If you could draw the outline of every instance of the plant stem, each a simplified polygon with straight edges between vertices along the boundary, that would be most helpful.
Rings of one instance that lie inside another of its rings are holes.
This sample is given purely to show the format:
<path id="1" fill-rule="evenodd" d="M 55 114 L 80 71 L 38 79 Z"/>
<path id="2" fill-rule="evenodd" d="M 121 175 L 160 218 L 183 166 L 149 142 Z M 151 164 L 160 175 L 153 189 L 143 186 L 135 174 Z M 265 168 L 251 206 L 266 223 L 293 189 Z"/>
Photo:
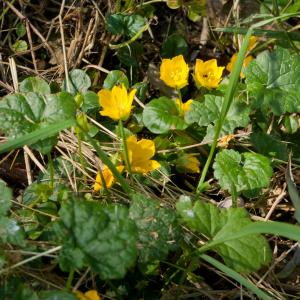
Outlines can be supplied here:
<path id="1" fill-rule="evenodd" d="M 111 161 L 104 151 L 103 151 L 89 134 L 90 133 L 85 132 L 84 134 L 89 142 L 94 148 L 96 150 L 97 154 L 103 163 L 110 169 L 114 176 L 120 184 L 125 193 L 129 195 L 133 192 L 132 191 L 130 187 L 124 177 L 120 174 L 115 166 Z M 78 123 L 77 126 L 80 126 Z"/>
<path id="2" fill-rule="evenodd" d="M 48 154 L 47 152 L 48 163 L 50 170 L 50 183 L 52 190 L 54 187 L 54 167 L 52 157 L 50 151 Z"/>
<path id="3" fill-rule="evenodd" d="M 72 268 L 69 273 L 68 278 L 66 284 L 66 290 L 68 290 L 68 292 L 71 288 L 72 283 L 74 276 L 74 268 Z"/>
<path id="4" fill-rule="evenodd" d="M 249 44 L 249 40 L 253 30 L 250 28 L 247 33 L 245 37 L 240 51 L 236 62 L 234 66 L 232 74 L 231 73 L 229 84 L 227 88 L 221 110 L 220 117 L 216 125 L 215 131 L 214 138 L 209 154 L 201 175 L 197 188 L 196 193 L 198 194 L 202 192 L 204 185 L 204 181 L 214 154 L 217 144 L 219 136 L 227 114 L 230 107 L 233 101 L 233 97 L 236 89 L 244 59 Z"/>
<path id="5" fill-rule="evenodd" d="M 123 125 L 122 120 L 119 120 L 119 129 L 121 136 L 122 140 L 123 150 L 124 158 L 126 167 L 129 174 L 132 175 L 130 161 L 128 153 L 128 149 L 127 144 L 126 137 Z"/>
<path id="6" fill-rule="evenodd" d="M 86 165 L 82 152 L 82 145 L 81 136 L 81 132 L 77 132 L 78 148 L 80 163 L 83 170 L 85 170 L 86 166 Z M 87 185 L 87 178 L 85 174 L 83 174 L 84 184 Z"/>

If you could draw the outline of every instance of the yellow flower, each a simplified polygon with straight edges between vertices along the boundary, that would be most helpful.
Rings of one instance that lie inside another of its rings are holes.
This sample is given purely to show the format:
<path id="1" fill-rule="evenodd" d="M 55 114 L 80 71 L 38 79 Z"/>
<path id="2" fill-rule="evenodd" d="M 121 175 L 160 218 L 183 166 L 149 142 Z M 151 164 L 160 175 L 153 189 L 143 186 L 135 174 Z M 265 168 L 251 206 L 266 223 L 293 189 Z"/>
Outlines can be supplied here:
<path id="1" fill-rule="evenodd" d="M 112 173 L 110 169 L 105 165 L 102 171 L 102 173 L 105 183 L 106 187 L 109 188 L 115 183 L 115 178 Z M 102 182 L 101 176 L 99 172 L 98 172 L 96 176 L 94 187 L 94 192 L 97 192 L 103 188 L 104 186 Z M 119 173 L 120 173 L 123 171 L 124 167 L 125 166 L 121 165 L 116 167 Z"/>
<path id="2" fill-rule="evenodd" d="M 238 53 L 235 53 L 231 58 L 230 62 L 227 64 L 226 69 L 228 71 L 231 73 L 237 60 Z M 254 58 L 250 55 L 244 59 L 242 68 L 246 68 L 253 59 Z M 240 76 L 242 79 L 246 77 L 245 76 L 243 72 L 241 70 L 240 75 Z"/>
<path id="3" fill-rule="evenodd" d="M 190 109 L 190 105 L 192 104 L 193 100 L 191 99 L 185 102 L 186 103 L 181 103 L 183 102 L 179 99 L 176 99 L 175 102 L 178 108 L 180 115 L 184 116 L 185 112 L 186 114 L 189 109 Z"/>
<path id="4" fill-rule="evenodd" d="M 234 138 L 234 134 L 231 134 L 227 135 L 219 139 L 218 144 L 219 147 L 223 148 L 227 148 L 229 144 L 230 140 L 232 140 Z"/>
<path id="5" fill-rule="evenodd" d="M 183 153 L 176 161 L 176 166 L 179 172 L 196 173 L 200 173 L 200 164 L 199 160 L 195 157 L 195 154 L 191 154 Z"/>
<path id="6" fill-rule="evenodd" d="M 247 50 L 250 51 L 255 47 L 257 40 L 256 36 L 251 36 L 249 40 L 249 44 Z"/>
<path id="7" fill-rule="evenodd" d="M 75 292 L 76 295 L 79 300 L 101 300 L 101 298 L 96 290 L 91 290 L 83 294 L 82 292 L 78 291 Z"/>
<path id="8" fill-rule="evenodd" d="M 188 84 L 188 78 L 189 68 L 182 55 L 178 55 L 180 56 L 173 57 L 172 59 L 163 59 L 160 68 L 160 79 L 164 81 L 164 83 L 170 87 L 178 89 L 180 89 L 184 87 Z"/>
<path id="9" fill-rule="evenodd" d="M 103 89 L 98 92 L 99 102 L 103 109 L 100 113 L 103 116 L 107 116 L 116 121 L 120 120 L 126 121 L 131 113 L 133 99 L 137 89 L 133 89 L 128 95 L 126 88 L 122 83 L 122 86 L 114 86 L 111 90 Z"/>
<path id="10" fill-rule="evenodd" d="M 134 136 L 129 136 L 127 139 L 127 147 L 129 160 L 132 172 L 137 173 L 146 173 L 153 170 L 158 169 L 161 165 L 156 161 L 151 159 L 155 154 L 155 145 L 152 140 L 144 139 L 137 141 L 137 138 Z"/>
<path id="11" fill-rule="evenodd" d="M 209 89 L 212 88 L 217 88 L 222 78 L 222 75 L 224 67 L 218 67 L 217 65 L 217 61 L 216 59 L 212 59 L 204 62 L 203 60 L 197 58 L 195 68 L 194 78 L 198 87 L 202 86 Z"/>

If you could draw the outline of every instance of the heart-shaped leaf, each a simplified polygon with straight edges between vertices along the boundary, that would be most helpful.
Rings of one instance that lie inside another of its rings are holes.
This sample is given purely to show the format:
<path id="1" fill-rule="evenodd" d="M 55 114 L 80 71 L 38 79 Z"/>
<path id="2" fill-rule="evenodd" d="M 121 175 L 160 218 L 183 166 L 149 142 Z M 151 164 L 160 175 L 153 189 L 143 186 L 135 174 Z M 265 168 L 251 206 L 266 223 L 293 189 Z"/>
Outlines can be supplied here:
<path id="1" fill-rule="evenodd" d="M 269 159 L 262 155 L 248 152 L 241 155 L 240 153 L 233 150 L 223 150 L 216 155 L 215 162 L 213 165 L 215 178 L 218 179 L 220 186 L 232 193 L 239 192 L 237 193 L 243 192 L 250 196 L 250 192 L 255 193 L 262 188 L 268 186 L 272 175 L 272 168 Z"/>
<path id="2" fill-rule="evenodd" d="M 293 113 L 300 112 L 300 56 L 290 50 L 278 47 L 274 52 L 265 51 L 259 54 L 256 59 L 251 62 L 244 72 L 246 77 L 247 88 L 253 99 L 253 107 L 264 110 L 268 113 L 269 107 L 275 115 L 280 115 L 288 112 Z"/>
<path id="3" fill-rule="evenodd" d="M 219 209 L 215 206 L 209 203 L 204 203 L 198 200 L 193 207 L 190 197 L 181 197 L 176 207 L 185 224 L 192 230 L 199 234 L 203 234 L 208 238 L 208 242 L 213 241 L 221 240 L 226 237 L 238 232 L 244 227 L 252 223 L 246 210 L 242 208 Z M 261 234 L 251 234 L 242 238 L 231 240 L 217 245 L 212 249 L 216 252 L 223 258 L 225 264 L 239 272 L 246 273 L 257 271 L 264 265 L 268 264 L 272 257 L 272 253 L 266 239 Z"/>
<path id="4" fill-rule="evenodd" d="M 143 122 L 146 127 L 152 132 L 158 134 L 166 133 L 172 130 L 184 130 L 188 125 L 184 120 L 179 114 L 178 108 L 175 102 L 169 98 L 165 97 L 159 97 L 161 98 L 151 100 L 145 107 L 143 113 Z"/>
<path id="5" fill-rule="evenodd" d="M 21 136 L 62 120 L 74 119 L 76 110 L 75 103 L 72 96 L 69 93 L 63 92 L 56 94 L 51 94 L 43 95 L 31 92 L 27 93 L 21 94 L 14 94 L 6 96 L 0 101 L 0 126 L 2 130 L 8 137 L 13 138 L 19 137 Z M 48 153 L 56 142 L 56 137 L 48 137 L 30 146 L 44 154 Z"/>

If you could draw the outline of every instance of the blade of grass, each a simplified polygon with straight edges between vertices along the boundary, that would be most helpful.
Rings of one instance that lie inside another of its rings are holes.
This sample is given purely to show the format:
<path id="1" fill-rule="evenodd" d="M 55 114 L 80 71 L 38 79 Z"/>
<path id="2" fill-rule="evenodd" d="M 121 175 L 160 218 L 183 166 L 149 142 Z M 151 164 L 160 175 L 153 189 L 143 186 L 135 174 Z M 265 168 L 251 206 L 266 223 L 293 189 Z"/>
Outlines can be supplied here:
<path id="1" fill-rule="evenodd" d="M 217 145 L 219 136 L 224 122 L 228 111 L 233 100 L 233 98 L 237 85 L 245 56 L 248 48 L 250 36 L 251 36 L 253 32 L 252 28 L 250 28 L 247 33 L 245 37 L 240 51 L 238 55 L 237 60 L 234 66 L 225 95 L 223 103 L 221 110 L 220 117 L 216 125 L 215 133 L 212 145 L 207 159 L 204 167 L 198 184 L 196 193 L 198 194 L 202 192 L 204 184 L 204 181 L 214 154 L 215 149 Z"/>
<path id="2" fill-rule="evenodd" d="M 240 274 L 213 258 L 207 255 L 203 254 L 200 257 L 204 260 L 223 272 L 228 276 L 232 278 L 247 288 L 254 293 L 261 299 L 265 300 L 269 300 L 273 299 L 273 298 L 260 289 L 244 277 L 240 275 Z"/>
<path id="3" fill-rule="evenodd" d="M 19 137 L 13 140 L 9 140 L 9 141 L 2 145 L 0 145 L 0 154 L 10 151 L 10 150 L 22 147 L 25 145 L 30 145 L 35 143 L 39 141 L 53 136 L 57 134 L 61 131 L 67 128 L 71 127 L 75 124 L 75 120 L 71 119 L 67 120 L 65 120 L 49 125 L 46 127 L 38 129 L 21 137 Z"/>
<path id="4" fill-rule="evenodd" d="M 228 234 L 228 236 L 214 240 L 201 247 L 198 251 L 199 253 L 203 253 L 215 247 L 220 244 L 233 240 L 242 238 L 245 236 L 253 234 L 269 234 L 278 235 L 287 238 L 291 240 L 300 241 L 300 226 L 288 224 L 280 222 L 264 222 L 258 221 L 242 228 L 239 232 L 232 234 Z"/>
<path id="5" fill-rule="evenodd" d="M 96 150 L 97 154 L 103 163 L 110 169 L 114 176 L 120 184 L 125 193 L 129 195 L 133 192 L 123 176 L 119 173 L 116 167 L 105 153 L 91 136 L 81 128 L 83 130 L 84 134 L 89 142 L 94 148 Z M 76 125 L 80 127 L 80 125 L 78 124 Z"/>

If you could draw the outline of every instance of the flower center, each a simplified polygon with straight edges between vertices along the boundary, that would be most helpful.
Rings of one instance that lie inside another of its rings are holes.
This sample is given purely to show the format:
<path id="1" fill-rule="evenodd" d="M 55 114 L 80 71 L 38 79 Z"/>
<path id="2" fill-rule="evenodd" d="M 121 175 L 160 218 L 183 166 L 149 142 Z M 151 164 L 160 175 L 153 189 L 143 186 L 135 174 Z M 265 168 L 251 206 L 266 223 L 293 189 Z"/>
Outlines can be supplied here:
<path id="1" fill-rule="evenodd" d="M 174 81 L 178 81 L 181 80 L 181 75 L 182 71 L 180 67 L 179 69 L 173 70 L 175 71 L 171 71 L 170 76 Z"/>

